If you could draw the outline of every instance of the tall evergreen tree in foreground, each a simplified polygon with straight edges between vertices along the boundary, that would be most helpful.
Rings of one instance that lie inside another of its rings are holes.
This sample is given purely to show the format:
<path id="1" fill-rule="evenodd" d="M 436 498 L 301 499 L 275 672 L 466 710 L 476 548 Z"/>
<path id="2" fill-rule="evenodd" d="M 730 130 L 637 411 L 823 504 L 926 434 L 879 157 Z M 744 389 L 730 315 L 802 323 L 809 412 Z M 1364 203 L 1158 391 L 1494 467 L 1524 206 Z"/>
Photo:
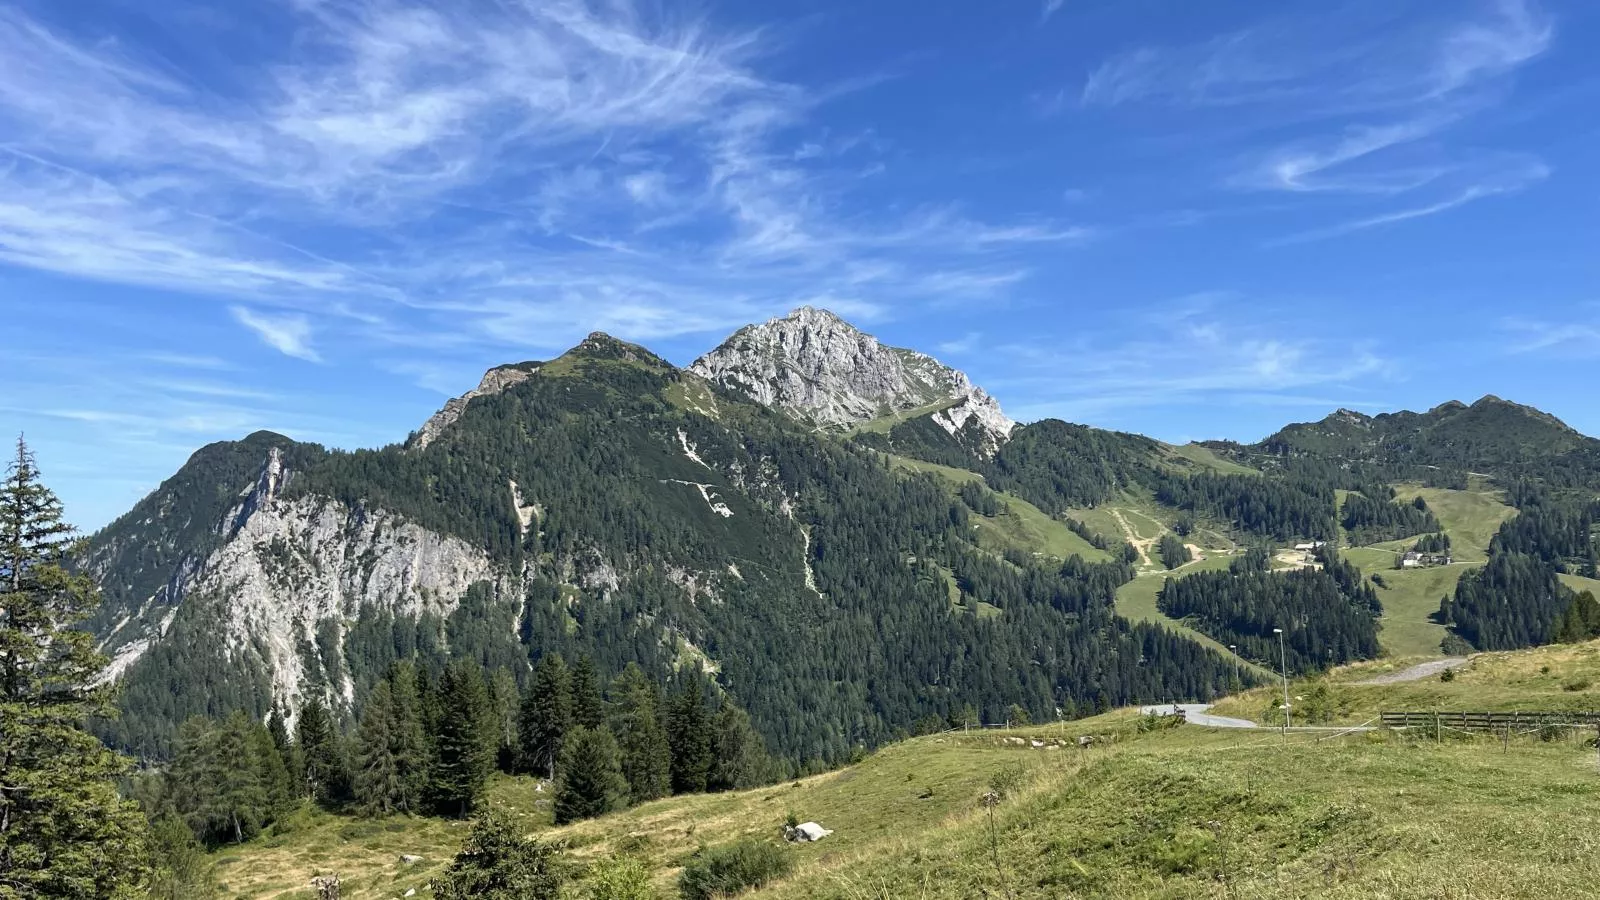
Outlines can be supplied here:
<path id="1" fill-rule="evenodd" d="M 631 663 L 613 680 L 608 693 L 611 708 L 610 725 L 622 754 L 622 768 L 629 784 L 632 803 L 640 803 L 666 796 L 671 789 L 671 758 L 670 749 L 658 715 L 658 690 L 636 663 Z"/>
<path id="2" fill-rule="evenodd" d="M 629 786 L 622 770 L 620 753 L 615 739 L 607 729 L 590 729 L 578 725 L 566 736 L 559 762 L 554 804 L 556 824 L 560 825 L 601 815 L 623 807 L 627 802 Z"/>
<path id="3" fill-rule="evenodd" d="M 129 898 L 140 896 L 148 876 L 145 819 L 135 806 L 119 797 L 114 781 L 126 773 L 129 764 L 84 730 L 86 718 L 111 712 L 107 692 L 92 683 L 107 661 L 95 651 L 92 636 L 73 627 L 87 617 L 98 602 L 92 580 L 65 567 L 74 529 L 63 521 L 60 501 L 42 483 L 32 454 L 20 438 L 0 492 L 0 898 Z"/>
<path id="4" fill-rule="evenodd" d="M 553 653 L 543 657 L 537 666 L 533 680 L 522 700 L 518 722 L 518 736 L 522 770 L 554 778 L 556 762 L 560 755 L 563 738 L 573 723 L 571 678 L 561 654 Z"/>
<path id="5" fill-rule="evenodd" d="M 571 671 L 572 720 L 575 725 L 593 729 L 606 725 L 606 715 L 600 684 L 600 680 L 592 659 L 588 654 L 579 654 Z"/>
<path id="6" fill-rule="evenodd" d="M 671 785 L 673 793 L 697 793 L 706 791 L 712 764 L 712 721 L 704 699 L 704 682 L 699 673 L 685 672 L 679 690 L 672 696 L 667 713 L 667 734 L 671 755 Z"/>
<path id="7" fill-rule="evenodd" d="M 430 778 L 430 792 L 436 808 L 442 813 L 464 817 L 472 811 L 478 802 L 494 765 L 496 734 L 487 692 L 480 667 L 462 659 L 452 663 L 444 671 L 439 687 L 440 717 Z"/>
<path id="8" fill-rule="evenodd" d="M 406 807 L 408 796 L 399 750 L 398 722 L 391 689 L 387 681 L 378 681 L 369 696 L 359 724 L 353 787 L 355 801 L 362 812 L 370 816 L 388 816 Z"/>
<path id="9" fill-rule="evenodd" d="M 320 694 L 314 693 L 301 710 L 297 724 L 297 745 L 303 770 L 300 774 L 302 791 L 320 803 L 331 805 L 343 801 L 348 779 L 338 734 L 331 714 Z"/>

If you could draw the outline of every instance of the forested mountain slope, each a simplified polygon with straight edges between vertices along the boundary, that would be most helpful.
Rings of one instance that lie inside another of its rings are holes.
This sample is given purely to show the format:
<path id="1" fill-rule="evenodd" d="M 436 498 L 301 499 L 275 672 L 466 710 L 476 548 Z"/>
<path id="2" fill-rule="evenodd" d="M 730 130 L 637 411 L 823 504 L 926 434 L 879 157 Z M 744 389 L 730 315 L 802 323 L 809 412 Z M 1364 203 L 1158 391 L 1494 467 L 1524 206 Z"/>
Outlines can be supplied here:
<path id="1" fill-rule="evenodd" d="M 194 713 L 219 716 L 236 707 L 258 717 L 323 696 L 347 716 L 394 659 L 413 656 L 435 669 L 448 657 L 472 659 L 526 681 L 531 661 L 551 651 L 591 656 L 607 676 L 633 661 L 661 680 L 679 666 L 706 663 L 727 695 L 747 710 L 773 750 L 795 763 L 837 760 L 930 719 L 1001 718 L 1013 704 L 1040 718 L 1098 710 L 1129 701 L 1211 696 L 1240 676 L 1235 667 L 1192 641 L 1116 618 L 1110 599 L 1131 574 L 1125 565 L 983 550 L 969 518 L 974 513 L 939 480 L 891 466 L 886 458 L 719 388 L 634 346 L 596 334 L 569 353 L 475 395 L 428 440 L 355 453 L 329 452 L 266 435 L 208 448 L 132 513 L 94 538 L 86 563 L 108 587 L 99 634 L 119 657 L 125 715 L 108 728 L 113 741 L 145 754 L 165 755 L 175 725 Z"/>
<path id="2" fill-rule="evenodd" d="M 177 723 L 192 715 L 294 713 L 310 697 L 324 698 L 347 721 L 392 660 L 414 658 L 436 671 L 448 658 L 469 658 L 522 684 L 543 655 L 591 656 L 607 678 L 633 661 L 661 683 L 682 666 L 703 666 L 789 763 L 830 762 L 932 721 L 1001 720 L 1014 704 L 1036 717 L 1082 714 L 1125 702 L 1207 698 L 1236 677 L 1236 662 L 1158 625 L 1179 618 L 1261 664 L 1275 664 L 1271 628 L 1290 628 L 1300 669 L 1378 653 L 1381 573 L 1290 552 L 1292 544 L 1417 542 L 1443 527 L 1425 500 L 1398 498 L 1396 481 L 1491 484 L 1524 515 L 1505 524 L 1483 572 L 1467 572 L 1438 618 L 1480 648 L 1549 641 L 1576 598 L 1562 580 L 1593 573 L 1597 443 L 1542 413 L 1494 399 L 1371 418 L 1343 411 L 1317 424 L 1292 426 L 1257 444 L 1169 447 L 1148 438 L 1050 420 L 1016 426 L 965 376 L 915 352 L 886 347 L 826 311 L 806 310 L 743 330 L 685 371 L 638 347 L 596 333 L 559 359 L 497 367 L 405 441 L 380 449 L 338 453 L 266 433 L 201 449 L 172 479 L 92 540 L 82 564 L 101 581 L 106 602 L 93 624 L 122 684 L 125 715 L 106 729 L 122 747 L 164 756 Z M 1132 624 L 1116 616 L 1112 598 L 1137 575 L 1143 592 L 1164 597 Z M 1279 572 L 1301 566 L 1332 568 L 1335 580 Z"/>

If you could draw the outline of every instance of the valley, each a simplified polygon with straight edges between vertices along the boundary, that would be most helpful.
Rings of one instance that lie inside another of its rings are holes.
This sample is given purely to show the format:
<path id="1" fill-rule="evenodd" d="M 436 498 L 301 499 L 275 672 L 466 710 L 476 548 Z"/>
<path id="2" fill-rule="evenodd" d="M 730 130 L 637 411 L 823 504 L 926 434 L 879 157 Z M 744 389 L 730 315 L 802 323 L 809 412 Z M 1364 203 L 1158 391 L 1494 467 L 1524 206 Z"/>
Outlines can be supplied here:
<path id="1" fill-rule="evenodd" d="M 338 873 L 344 898 L 452 896 L 456 849 L 488 841 L 560 863 L 581 897 L 615 898 L 583 883 L 641 877 L 669 895 L 683 872 L 770 865 L 760 897 L 1159 896 L 1428 896 L 1424 882 L 1472 869 L 1484 846 L 1468 826 L 1466 779 L 1491 777 L 1568 799 L 1540 805 L 1549 827 L 1567 835 L 1588 785 L 1570 764 L 1573 748 L 1523 740 L 1516 756 L 1372 731 L 1221 732 L 1138 716 L 1140 706 L 1211 702 L 1214 716 L 1273 723 L 1286 671 L 1298 722 L 1366 727 L 1385 709 L 1586 709 L 1600 628 L 1600 443 L 1539 412 L 1495 398 L 1373 417 L 1343 410 L 1255 442 L 1178 445 L 1051 419 L 1018 424 L 964 375 L 919 352 L 886 346 L 829 312 L 809 308 L 741 330 L 687 368 L 599 332 L 554 359 L 495 367 L 400 443 L 346 453 L 264 432 L 200 448 L 180 471 L 75 552 L 73 569 L 101 590 L 86 622 L 120 715 L 93 719 L 98 738 L 144 763 L 129 788 L 163 839 L 163 867 L 236 899 L 304 900 L 315 877 Z M 1411 830 L 1416 791 L 1434 798 L 1452 857 Z M 834 830 L 821 845 L 777 848 L 769 839 L 790 816 Z M 1470 663 L 1403 681 L 1383 677 L 1450 657 Z M 1562 888 L 1568 873 L 1544 874 L 1526 883 Z M 517 844 L 532 833 L 560 851 Z"/>

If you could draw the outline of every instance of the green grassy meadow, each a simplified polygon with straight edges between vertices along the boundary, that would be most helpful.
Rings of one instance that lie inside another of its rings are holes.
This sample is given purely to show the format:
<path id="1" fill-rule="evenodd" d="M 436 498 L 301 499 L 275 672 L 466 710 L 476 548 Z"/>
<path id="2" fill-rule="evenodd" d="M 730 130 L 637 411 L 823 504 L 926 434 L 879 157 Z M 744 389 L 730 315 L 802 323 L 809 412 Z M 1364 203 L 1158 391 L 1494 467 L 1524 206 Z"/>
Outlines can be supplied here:
<path id="1" fill-rule="evenodd" d="M 1498 738 L 1367 733 L 1249 731 L 1151 723 L 1128 709 L 1088 719 L 1003 731 L 954 732 L 894 744 L 843 770 L 744 792 L 670 798 L 557 830 L 549 824 L 548 798 L 528 779 L 499 778 L 490 799 L 523 819 L 530 836 L 561 843 L 576 874 L 571 897 L 588 898 L 580 873 L 589 862 L 618 855 L 636 856 L 651 870 L 657 898 L 672 898 L 678 869 L 697 848 L 747 837 L 775 841 L 786 816 L 818 821 L 835 833 L 818 844 L 785 846 L 795 863 L 791 876 L 743 897 L 842 900 L 870 898 L 1368 898 L 1536 898 L 1589 895 L 1600 874 L 1600 835 L 1592 827 L 1600 786 L 1595 750 L 1575 740 L 1519 736 L 1503 747 Z M 307 882 L 317 871 L 342 874 L 347 900 L 429 895 L 425 882 L 446 864 L 467 830 L 462 823 L 409 818 L 372 821 L 305 812 L 284 831 L 214 855 L 230 898 L 310 898 Z M 1453 678 L 1373 686 L 1352 683 L 1403 667 L 1400 659 L 1345 667 L 1325 679 L 1337 722 L 1363 722 L 1382 710 L 1595 709 L 1600 642 L 1477 656 Z M 1271 687 L 1219 703 L 1218 713 L 1254 717 L 1266 710 Z M 995 785 L 1005 790 L 991 810 L 981 799 Z M 403 852 L 424 857 L 413 866 L 399 861 Z M 1296 682 L 1291 688 L 1297 698 L 1313 686 Z"/>

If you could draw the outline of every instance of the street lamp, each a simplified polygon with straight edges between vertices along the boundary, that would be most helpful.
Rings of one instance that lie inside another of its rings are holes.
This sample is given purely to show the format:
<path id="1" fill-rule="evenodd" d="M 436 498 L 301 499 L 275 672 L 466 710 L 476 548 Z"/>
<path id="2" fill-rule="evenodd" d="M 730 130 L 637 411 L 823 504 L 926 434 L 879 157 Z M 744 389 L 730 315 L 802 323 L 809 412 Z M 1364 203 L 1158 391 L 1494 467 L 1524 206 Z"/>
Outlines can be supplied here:
<path id="1" fill-rule="evenodd" d="M 1290 710 L 1287 675 L 1286 656 L 1283 628 L 1274 628 L 1273 631 L 1279 636 L 1280 646 L 1280 670 L 1282 678 L 1284 719 L 1284 731 L 1285 741 L 1288 727 L 1290 727 Z"/>

